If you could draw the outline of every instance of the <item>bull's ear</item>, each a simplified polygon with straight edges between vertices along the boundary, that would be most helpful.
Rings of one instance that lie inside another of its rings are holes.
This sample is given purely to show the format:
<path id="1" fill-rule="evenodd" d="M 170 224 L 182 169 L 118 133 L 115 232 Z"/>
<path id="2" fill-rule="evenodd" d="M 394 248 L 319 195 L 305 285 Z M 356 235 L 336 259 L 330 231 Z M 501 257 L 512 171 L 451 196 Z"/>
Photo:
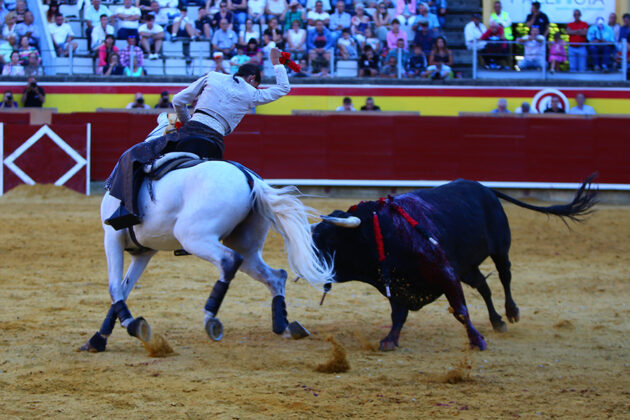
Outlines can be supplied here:
<path id="1" fill-rule="evenodd" d="M 323 222 L 329 223 L 338 226 L 346 228 L 357 228 L 361 224 L 361 220 L 357 217 L 353 216 L 349 216 L 344 218 L 339 217 L 325 216 L 322 215 L 321 218 Z"/>

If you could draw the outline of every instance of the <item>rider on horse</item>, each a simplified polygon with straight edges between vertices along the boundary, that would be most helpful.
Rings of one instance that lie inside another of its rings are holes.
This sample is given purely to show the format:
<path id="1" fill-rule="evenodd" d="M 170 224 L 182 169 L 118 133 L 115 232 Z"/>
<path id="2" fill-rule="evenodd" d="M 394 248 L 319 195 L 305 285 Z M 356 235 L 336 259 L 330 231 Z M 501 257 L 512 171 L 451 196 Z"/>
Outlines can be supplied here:
<path id="1" fill-rule="evenodd" d="M 104 222 L 118 230 L 141 223 L 137 200 L 137 194 L 142 180 L 142 176 L 134 176 L 134 172 L 141 171 L 143 165 L 168 152 L 190 152 L 207 159 L 222 159 L 224 150 L 223 137 L 233 132 L 244 116 L 255 106 L 272 102 L 289 93 L 290 89 L 286 70 L 280 62 L 281 51 L 275 48 L 270 51 L 270 57 L 276 77 L 276 84 L 266 89 L 258 89 L 261 79 L 260 69 L 254 64 L 243 64 L 234 76 L 211 72 L 196 81 L 173 97 L 173 103 L 178 119 L 184 124 L 178 132 L 146 141 L 132 147 L 122 155 L 105 185 L 111 195 L 121 200 L 120 208 Z M 187 106 L 196 100 L 192 117 L 189 114 Z"/>

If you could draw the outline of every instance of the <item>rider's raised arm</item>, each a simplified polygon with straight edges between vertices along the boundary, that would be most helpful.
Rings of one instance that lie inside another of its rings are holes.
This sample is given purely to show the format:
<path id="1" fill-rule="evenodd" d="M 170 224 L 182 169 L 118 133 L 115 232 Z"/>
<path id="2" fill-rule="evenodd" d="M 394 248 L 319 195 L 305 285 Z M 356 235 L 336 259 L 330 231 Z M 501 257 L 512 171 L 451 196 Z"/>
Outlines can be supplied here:
<path id="1" fill-rule="evenodd" d="M 186 88 L 175 95 L 174 95 L 172 103 L 176 113 L 180 122 L 185 123 L 190 119 L 190 115 L 188 111 L 187 105 L 192 103 L 203 90 L 206 85 L 206 81 L 207 75 L 204 75 Z"/>
<path id="2" fill-rule="evenodd" d="M 290 92 L 290 87 L 286 70 L 283 64 L 277 64 L 273 66 L 276 77 L 276 84 L 264 89 L 256 89 L 254 96 L 254 105 L 260 105 L 275 101 L 276 100 Z"/>

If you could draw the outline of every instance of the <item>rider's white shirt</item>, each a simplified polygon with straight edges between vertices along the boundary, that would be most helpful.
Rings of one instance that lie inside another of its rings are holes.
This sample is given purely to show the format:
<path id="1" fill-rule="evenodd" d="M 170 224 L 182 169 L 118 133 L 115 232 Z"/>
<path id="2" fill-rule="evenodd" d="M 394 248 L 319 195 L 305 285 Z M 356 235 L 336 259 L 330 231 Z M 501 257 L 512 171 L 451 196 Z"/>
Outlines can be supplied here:
<path id="1" fill-rule="evenodd" d="M 184 123 L 191 119 L 187 106 L 199 96 L 194 110 L 201 110 L 217 117 L 218 123 L 212 118 L 199 113 L 194 115 L 193 120 L 209 125 L 223 135 L 227 135 L 235 129 L 245 115 L 250 112 L 253 107 L 274 101 L 289 93 L 290 88 L 286 70 L 283 65 L 278 64 L 273 67 L 276 77 L 276 84 L 264 89 L 256 89 L 240 77 L 236 77 L 238 82 L 234 80 L 233 76 L 215 72 L 211 72 L 200 78 L 188 87 L 177 94 L 173 98 L 173 105 L 180 121 Z"/>

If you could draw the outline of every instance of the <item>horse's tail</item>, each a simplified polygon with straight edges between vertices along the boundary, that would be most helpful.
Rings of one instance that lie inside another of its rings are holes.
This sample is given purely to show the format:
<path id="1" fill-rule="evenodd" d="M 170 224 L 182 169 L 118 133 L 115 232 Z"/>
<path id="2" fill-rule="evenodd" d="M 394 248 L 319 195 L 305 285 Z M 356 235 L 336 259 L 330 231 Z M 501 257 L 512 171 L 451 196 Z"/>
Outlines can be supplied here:
<path id="1" fill-rule="evenodd" d="M 299 192 L 295 186 L 289 186 L 275 189 L 256 177 L 254 181 L 253 193 L 255 197 L 255 210 L 270 221 L 275 229 L 282 235 L 285 243 L 285 250 L 288 255 L 289 266 L 295 274 L 306 279 L 313 285 L 329 283 L 333 281 L 334 271 L 332 263 L 319 258 L 315 245 L 312 238 L 310 225 L 308 219 L 311 209 L 305 206 L 298 198 Z"/>
<path id="2" fill-rule="evenodd" d="M 554 205 L 546 207 L 535 206 L 520 201 L 496 190 L 492 190 L 496 196 L 524 208 L 548 214 L 559 216 L 563 218 L 566 217 L 577 222 L 581 222 L 583 217 L 593 212 L 592 207 L 597 203 L 596 196 L 596 192 L 591 189 L 592 180 L 596 177 L 597 173 L 592 173 L 581 185 L 573 199 L 570 203 L 561 205 Z"/>

